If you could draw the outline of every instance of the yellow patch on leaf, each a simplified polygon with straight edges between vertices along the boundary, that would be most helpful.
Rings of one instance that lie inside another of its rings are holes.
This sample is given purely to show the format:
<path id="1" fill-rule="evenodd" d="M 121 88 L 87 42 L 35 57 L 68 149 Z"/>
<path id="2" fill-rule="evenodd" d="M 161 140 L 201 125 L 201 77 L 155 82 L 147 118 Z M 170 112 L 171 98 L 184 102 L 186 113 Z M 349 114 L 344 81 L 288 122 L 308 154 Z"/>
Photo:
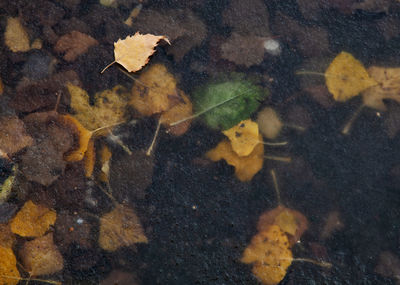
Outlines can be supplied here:
<path id="1" fill-rule="evenodd" d="M 389 68 L 373 66 L 368 68 L 368 72 L 371 77 L 378 82 L 378 85 L 369 88 L 362 93 L 363 101 L 364 105 L 377 110 L 385 111 L 386 107 L 383 100 L 393 100 L 400 103 L 400 68 Z"/>
<path id="2" fill-rule="evenodd" d="M 96 157 L 94 145 L 94 141 L 93 140 L 89 140 L 88 147 L 85 153 L 84 162 L 84 164 L 85 176 L 89 178 L 90 177 L 92 176 L 95 164 Z"/>
<path id="3" fill-rule="evenodd" d="M 357 95 L 364 90 L 372 86 L 377 85 L 377 82 L 372 78 L 369 75 L 361 62 L 356 59 L 349 53 L 345 52 L 340 52 L 331 63 L 325 73 L 326 84 L 328 89 L 336 101 L 345 101 Z"/>
<path id="4" fill-rule="evenodd" d="M 16 258 L 11 248 L 0 246 L 0 284 L 15 285 L 19 283 L 20 279 L 20 274 L 17 268 L 16 263 L 17 263 Z M 11 278 L 6 278 L 9 277 Z"/>
<path id="5" fill-rule="evenodd" d="M 28 35 L 28 34 L 25 29 L 21 23 L 19 18 L 11 18 L 11 17 L 7 19 L 7 24 L 5 34 L 4 33 L 5 42 L 8 48 L 13 52 L 25 52 L 30 50 L 30 41 Z"/>
<path id="6" fill-rule="evenodd" d="M 141 74 L 138 80 L 131 89 L 132 97 L 130 103 L 138 112 L 144 116 L 149 116 L 169 110 L 176 102 L 171 98 L 175 98 L 179 99 L 179 95 L 176 86 L 176 81 L 174 77 L 163 64 L 154 64 Z"/>
<path id="7" fill-rule="evenodd" d="M 299 240 L 303 233 L 307 230 L 308 226 L 308 220 L 303 214 L 298 211 L 288 208 L 281 206 L 279 206 L 271 210 L 264 212 L 259 218 L 257 226 L 258 231 L 263 231 L 270 227 L 270 226 L 274 224 L 279 226 L 285 233 L 289 234 L 289 240 L 291 245 L 295 244 Z"/>
<path id="8" fill-rule="evenodd" d="M 182 135 L 188 130 L 190 126 L 191 120 L 187 120 L 174 126 L 169 125 L 173 123 L 189 117 L 193 115 L 193 109 L 192 104 L 190 100 L 184 93 L 184 92 L 179 90 L 180 102 L 175 105 L 169 109 L 162 113 L 160 119 L 162 124 L 166 127 L 168 132 L 176 136 Z"/>
<path id="9" fill-rule="evenodd" d="M 265 230 L 257 234 L 253 237 L 249 246 L 245 250 L 241 262 L 248 264 L 253 264 L 252 272 L 263 284 L 270 285 L 278 284 L 285 276 L 288 268 L 292 264 L 293 257 L 287 235 L 276 225 L 272 225 Z"/>
<path id="10" fill-rule="evenodd" d="M 79 145 L 78 148 L 67 154 L 64 159 L 67 161 L 72 162 L 79 161 L 83 159 L 87 150 L 89 146 L 89 141 L 91 140 L 93 133 L 85 128 L 77 119 L 70 115 L 63 115 L 65 122 L 70 124 L 74 127 L 76 128 L 76 133 L 77 131 Z"/>
<path id="11" fill-rule="evenodd" d="M 264 148 L 263 144 L 258 144 L 251 153 L 247 156 L 240 156 L 235 152 L 233 151 L 231 143 L 227 139 L 222 141 L 213 149 L 207 152 L 206 156 L 213 161 L 218 161 L 223 159 L 230 165 L 235 166 L 235 174 L 238 179 L 243 182 L 250 181 L 257 172 L 261 169 L 263 165 L 264 155 Z M 262 136 L 260 134 L 259 138 L 260 142 L 262 140 Z"/>
<path id="12" fill-rule="evenodd" d="M 99 244 L 102 249 L 109 251 L 114 251 L 123 246 L 129 246 L 135 243 L 147 243 L 148 239 L 145 235 L 139 219 L 133 209 L 127 207 L 122 205 L 117 205 L 111 212 L 107 213 L 100 218 L 100 225 Z"/>
<path id="13" fill-rule="evenodd" d="M 118 41 L 114 43 L 114 53 L 115 59 L 113 63 L 117 62 L 130 72 L 135 72 L 139 70 L 148 63 L 150 56 L 155 52 L 155 48 L 161 39 L 165 40 L 169 44 L 170 44 L 169 40 L 164 36 L 157 36 L 150 34 L 141 34 L 137 31 L 134 36 L 129 36 L 123 40 L 119 39 Z M 111 65 L 110 63 L 102 72 Z"/>
<path id="14" fill-rule="evenodd" d="M 231 143 L 233 151 L 234 151 L 240 156 L 245 156 L 249 155 L 260 142 L 259 137 L 259 133 L 258 124 L 249 119 L 240 122 L 235 126 L 223 132 L 229 139 Z"/>
<path id="15" fill-rule="evenodd" d="M 24 237 L 39 237 L 44 235 L 51 225 L 54 225 L 56 218 L 56 211 L 51 210 L 44 206 L 35 204 L 29 199 L 19 211 L 16 216 L 12 219 L 11 224 L 11 231 L 14 233 Z"/>

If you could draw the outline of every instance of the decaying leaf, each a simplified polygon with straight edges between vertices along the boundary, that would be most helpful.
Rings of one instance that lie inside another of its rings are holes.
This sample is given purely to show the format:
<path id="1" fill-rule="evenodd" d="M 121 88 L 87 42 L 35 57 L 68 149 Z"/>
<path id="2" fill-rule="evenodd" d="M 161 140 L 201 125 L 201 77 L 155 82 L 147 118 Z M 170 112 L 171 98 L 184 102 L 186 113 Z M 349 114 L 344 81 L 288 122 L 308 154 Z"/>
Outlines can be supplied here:
<path id="1" fill-rule="evenodd" d="M 396 280 L 396 284 L 399 284 L 400 280 L 400 258 L 395 254 L 389 251 L 384 251 L 382 252 L 381 252 L 378 259 L 378 263 L 375 268 L 375 272 L 385 277 L 392 278 Z"/>
<path id="2" fill-rule="evenodd" d="M 17 268 L 16 263 L 17 263 L 16 258 L 11 248 L 0 246 L 0 284 L 15 285 L 19 283 L 20 279 L 20 274 Z M 11 278 L 6 278 L 9 277 Z"/>
<path id="3" fill-rule="evenodd" d="M 4 85 L 2 80 L 1 79 L 0 77 L 0 95 L 2 95 L 4 91 Z"/>
<path id="4" fill-rule="evenodd" d="M 11 193 L 15 179 L 16 174 L 17 170 L 17 166 L 16 164 L 12 166 L 12 167 L 10 175 L 8 176 L 0 186 L 0 204 L 1 204 L 6 201 L 9 197 Z"/>
<path id="5" fill-rule="evenodd" d="M 33 144 L 33 138 L 27 134 L 24 123 L 15 116 L 6 116 L 0 118 L 0 147 L 1 151 L 9 155 L 10 156 L 22 149 Z"/>
<path id="6" fill-rule="evenodd" d="M 155 52 L 155 48 L 158 42 L 162 39 L 170 44 L 169 40 L 164 36 L 157 36 L 150 34 L 143 34 L 143 35 L 137 32 L 133 36 L 129 36 L 123 40 L 119 39 L 118 41 L 114 43 L 114 54 L 115 58 L 114 62 L 105 68 L 102 72 L 112 64 L 116 62 L 121 65 L 130 72 L 134 72 L 140 70 L 143 66 L 147 64 L 151 55 Z"/>
<path id="7" fill-rule="evenodd" d="M 278 225 L 270 225 L 268 228 L 260 232 L 253 237 L 249 246 L 245 250 L 241 262 L 248 264 L 253 264 L 252 272 L 263 284 L 270 285 L 278 284 L 285 276 L 288 268 L 291 265 L 293 258 L 288 239 L 284 231 L 282 231 Z"/>
<path id="8" fill-rule="evenodd" d="M 95 164 L 96 158 L 94 146 L 94 142 L 93 140 L 89 140 L 88 147 L 85 153 L 84 162 L 85 176 L 89 178 L 90 177 L 92 176 Z"/>
<path id="9" fill-rule="evenodd" d="M 7 24 L 4 36 L 6 45 L 7 45 L 10 50 L 14 52 L 25 52 L 29 50 L 30 50 L 30 43 L 29 39 L 28 34 L 25 29 L 21 23 L 19 18 L 11 18 L 11 17 L 7 19 Z"/>
<path id="10" fill-rule="evenodd" d="M 240 156 L 235 152 L 233 151 L 232 146 L 229 140 L 223 140 L 213 149 L 207 152 L 206 156 L 213 161 L 218 161 L 223 159 L 230 165 L 235 166 L 235 174 L 238 179 L 243 182 L 250 181 L 257 172 L 261 169 L 263 165 L 264 155 L 264 144 L 258 144 L 251 153 L 247 156 Z M 258 140 L 262 141 L 262 137 L 260 135 Z"/>
<path id="11" fill-rule="evenodd" d="M 56 218 L 56 212 L 45 207 L 41 205 L 36 205 L 29 199 L 24 205 L 17 214 L 11 221 L 11 231 L 14 233 L 24 237 L 39 237 L 44 235 L 51 225 L 54 225 Z"/>
<path id="12" fill-rule="evenodd" d="M 240 122 L 235 126 L 223 132 L 229 139 L 233 150 L 237 155 L 241 156 L 245 156 L 249 155 L 260 142 L 259 137 L 259 131 L 257 123 L 254 122 L 249 119 Z"/>
<path id="13" fill-rule="evenodd" d="M 340 52 L 331 63 L 325 73 L 325 78 L 328 89 L 333 95 L 336 101 L 345 101 L 357 95 L 361 92 L 372 86 L 379 84 L 374 79 L 370 77 L 362 64 L 349 53 L 345 52 Z"/>
<path id="14" fill-rule="evenodd" d="M 122 205 L 118 205 L 110 212 L 102 216 L 100 220 L 100 225 L 99 244 L 102 249 L 109 251 L 114 251 L 121 247 L 132 245 L 135 243 L 147 243 L 148 240 L 144 233 L 143 229 L 138 218 L 133 209 Z"/>
<path id="15" fill-rule="evenodd" d="M 291 245 L 295 244 L 299 240 L 303 233 L 307 230 L 308 226 L 308 220 L 303 214 L 298 211 L 281 206 L 277 206 L 279 207 L 267 211 L 262 214 L 259 218 L 257 226 L 258 231 L 263 231 L 267 229 L 272 225 L 278 225 L 282 231 L 289 235 L 288 237 Z"/>
<path id="16" fill-rule="evenodd" d="M 136 110 L 144 116 L 149 116 L 169 110 L 175 103 L 170 99 L 175 97 L 175 98 L 179 99 L 179 97 L 174 76 L 170 73 L 164 65 L 160 64 L 153 64 L 144 72 L 140 76 L 138 80 L 132 88 L 132 97 L 130 103 Z"/>
<path id="17" fill-rule="evenodd" d="M 260 111 L 257 116 L 257 121 L 260 131 L 266 138 L 270 139 L 274 139 L 278 136 L 284 125 L 276 111 L 270 107 L 266 107 Z"/>
<path id="18" fill-rule="evenodd" d="M 383 100 L 393 100 L 400 103 L 400 68 L 389 68 L 373 66 L 368 68 L 368 72 L 371 77 L 378 82 L 378 85 L 373 86 L 369 88 L 362 92 L 363 102 L 364 105 L 377 110 L 385 111 L 386 107 Z"/>
<path id="19" fill-rule="evenodd" d="M 89 96 L 85 90 L 75 85 L 68 83 L 67 87 L 71 95 L 71 106 L 75 113 L 73 116 L 87 129 L 91 131 L 107 126 L 111 126 L 125 121 L 125 109 L 129 95 L 129 93 L 123 86 L 118 85 L 111 89 L 100 92 L 95 94 L 94 99 L 95 102 L 93 106 L 89 104 Z"/>
<path id="20" fill-rule="evenodd" d="M 90 131 L 85 128 L 77 119 L 70 115 L 64 115 L 64 120 L 68 123 L 69 123 L 74 127 L 76 128 L 76 133 L 78 134 L 78 138 L 79 144 L 78 148 L 70 152 L 66 155 L 65 160 L 70 162 L 79 161 L 83 159 L 87 150 L 88 150 L 90 140 L 92 139 L 93 132 Z"/>
<path id="21" fill-rule="evenodd" d="M 178 90 L 179 98 L 179 102 L 175 105 L 161 114 L 160 120 L 163 125 L 167 128 L 167 132 L 172 134 L 176 136 L 179 136 L 185 133 L 189 128 L 192 120 L 187 120 L 174 126 L 170 126 L 170 124 L 177 122 L 193 115 L 193 109 L 192 104 L 189 98 L 185 95 L 183 91 Z"/>
<path id="22" fill-rule="evenodd" d="M 98 44 L 97 40 L 88 35 L 85 34 L 78 31 L 73 31 L 69 33 L 59 38 L 59 39 L 54 47 L 55 52 L 64 53 L 63 58 L 67 61 L 73 61 L 80 55 L 86 53 L 89 48 L 90 47 Z"/>
<path id="23" fill-rule="evenodd" d="M 10 224 L 2 224 L 4 223 L 0 224 L 0 247 L 11 248 L 12 248 L 13 245 L 16 239 L 15 235 L 14 234 L 11 230 Z M 2 283 L 0 281 L 0 283 L 1 285 Z"/>
<path id="24" fill-rule="evenodd" d="M 35 240 L 25 242 L 23 248 L 19 252 L 24 268 L 28 271 L 31 276 L 50 275 L 62 270 L 64 266 L 63 258 L 57 247 L 53 241 L 53 233 L 50 233 L 44 236 L 34 239 Z"/>

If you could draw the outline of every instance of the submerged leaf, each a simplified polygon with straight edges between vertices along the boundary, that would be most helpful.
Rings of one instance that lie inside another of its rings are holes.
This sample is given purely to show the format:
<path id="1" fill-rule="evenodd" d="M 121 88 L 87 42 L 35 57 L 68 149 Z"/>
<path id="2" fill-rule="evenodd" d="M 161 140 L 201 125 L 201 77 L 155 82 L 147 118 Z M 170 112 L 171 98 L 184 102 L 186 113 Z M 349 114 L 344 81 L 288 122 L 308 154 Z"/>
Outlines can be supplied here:
<path id="1" fill-rule="evenodd" d="M 372 86 L 377 85 L 377 82 L 372 78 L 369 75 L 362 64 L 349 53 L 345 52 L 340 52 L 331 63 L 325 73 L 326 84 L 329 91 L 333 94 L 335 101 L 345 101 L 357 95 L 364 90 Z"/>
<path id="2" fill-rule="evenodd" d="M 258 107 L 260 103 L 268 94 L 260 87 L 255 85 L 251 82 L 243 79 L 232 80 L 220 83 L 211 83 L 197 90 L 194 94 L 195 113 L 205 112 L 202 117 L 208 126 L 214 129 L 219 129 L 226 130 L 237 124 L 241 121 L 247 119 Z"/>
<path id="3" fill-rule="evenodd" d="M 24 205 L 11 222 L 11 228 L 12 232 L 21 236 L 26 237 L 39 237 L 43 235 L 48 230 L 51 225 L 54 225 L 56 218 L 56 212 L 49 209 L 44 206 L 35 204 L 29 199 Z"/>
<path id="4" fill-rule="evenodd" d="M 25 29 L 21 23 L 19 18 L 11 18 L 11 17 L 7 19 L 7 24 L 4 36 L 5 43 L 12 52 L 25 52 L 29 50 L 30 50 L 30 44 L 28 34 Z"/>
<path id="5" fill-rule="evenodd" d="M 276 111 L 270 107 L 266 107 L 260 111 L 257 116 L 257 121 L 260 131 L 266 138 L 271 139 L 275 139 L 280 133 L 284 125 L 280 118 L 279 117 Z"/>
<path id="6" fill-rule="evenodd" d="M 151 55 L 155 52 L 155 48 L 158 42 L 162 39 L 170 44 L 168 39 L 164 36 L 157 36 L 150 34 L 143 34 L 143 35 L 137 32 L 133 36 L 129 36 L 123 40 L 119 39 L 118 41 L 114 43 L 114 50 L 115 62 L 120 64 L 130 72 L 134 72 L 140 70 L 143 66 L 147 64 Z"/>
<path id="7" fill-rule="evenodd" d="M 17 263 L 16 258 L 11 248 L 7 248 L 2 246 L 0 246 L 0 284 L 15 285 L 19 283 L 20 279 L 20 275 L 16 265 Z M 6 278 L 9 277 L 11 278 Z"/>
<path id="8" fill-rule="evenodd" d="M 250 120 L 244 120 L 235 126 L 223 132 L 229 139 L 231 143 L 233 151 L 237 153 L 240 156 L 245 156 L 249 155 L 260 142 L 259 137 L 259 132 L 257 123 Z"/>
<path id="9" fill-rule="evenodd" d="M 139 219 L 133 209 L 127 207 L 122 205 L 118 205 L 110 212 L 102 216 L 100 220 L 100 225 L 99 244 L 102 249 L 109 251 L 114 251 L 121 247 L 131 245 L 135 243 L 147 243 L 148 239 L 145 235 Z"/>
<path id="10" fill-rule="evenodd" d="M 207 152 L 206 156 L 213 161 L 218 161 L 223 159 L 230 165 L 235 166 L 235 174 L 238 179 L 243 182 L 250 181 L 257 172 L 262 169 L 264 157 L 264 144 L 258 144 L 251 153 L 247 156 L 240 156 L 235 152 L 233 151 L 231 143 L 227 140 L 223 140 L 213 149 Z M 261 136 L 259 136 L 259 140 L 263 140 Z"/>
<path id="11" fill-rule="evenodd" d="M 288 239 L 285 233 L 276 225 L 272 225 L 260 232 L 253 237 L 249 246 L 245 250 L 241 262 L 248 264 L 253 264 L 252 272 L 263 284 L 270 285 L 278 284 L 285 276 L 288 268 L 291 265 L 293 258 Z"/>
<path id="12" fill-rule="evenodd" d="M 12 155 L 22 149 L 33 144 L 33 138 L 27 134 L 24 123 L 19 119 L 15 116 L 6 116 L 0 118 L 0 147 L 1 151 L 11 156 Z"/>

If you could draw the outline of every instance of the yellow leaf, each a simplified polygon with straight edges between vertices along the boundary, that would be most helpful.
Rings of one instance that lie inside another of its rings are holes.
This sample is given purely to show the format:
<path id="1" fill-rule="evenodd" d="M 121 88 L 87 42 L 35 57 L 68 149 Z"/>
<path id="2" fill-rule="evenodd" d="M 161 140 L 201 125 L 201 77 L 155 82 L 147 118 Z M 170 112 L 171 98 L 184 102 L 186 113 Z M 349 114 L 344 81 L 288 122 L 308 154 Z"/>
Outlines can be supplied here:
<path id="1" fill-rule="evenodd" d="M 249 246 L 245 250 L 241 262 L 248 264 L 253 264 L 252 272 L 263 284 L 272 285 L 277 284 L 285 277 L 288 267 L 291 265 L 293 258 L 288 239 L 285 233 L 276 225 L 272 225 L 265 230 L 257 234 L 253 237 Z"/>
<path id="2" fill-rule="evenodd" d="M 11 248 L 7 248 L 2 246 L 0 246 L 0 284 L 9 285 L 15 285 L 19 283 L 20 279 L 20 275 L 18 270 L 16 266 L 16 258 Z M 11 277 L 9 278 L 6 277 Z"/>
<path id="3" fill-rule="evenodd" d="M 234 151 L 240 156 L 245 156 L 249 155 L 260 142 L 259 137 L 259 131 L 257 123 L 250 120 L 251 119 L 242 121 L 235 126 L 223 132 L 229 139 L 231 143 L 233 151 Z"/>
<path id="4" fill-rule="evenodd" d="M 67 87 L 71 96 L 71 106 L 76 113 L 74 116 L 86 129 L 93 131 L 107 126 L 111 126 L 125 121 L 125 108 L 130 94 L 123 86 L 119 85 L 110 90 L 105 90 L 94 95 L 95 102 L 94 106 L 89 104 L 89 97 L 86 91 L 68 82 Z"/>
<path id="5" fill-rule="evenodd" d="M 184 134 L 188 129 L 192 120 L 187 120 L 174 126 L 170 126 L 170 124 L 176 122 L 193 115 L 193 111 L 192 104 L 188 97 L 184 93 L 182 90 L 178 90 L 181 101 L 169 109 L 162 113 L 160 119 L 162 124 L 168 129 L 168 133 L 178 136 Z"/>
<path id="6" fill-rule="evenodd" d="M 89 140 L 88 146 L 86 152 L 85 151 L 84 164 L 85 176 L 89 178 L 90 177 L 92 176 L 94 168 L 96 158 L 94 146 L 94 142 L 93 140 Z"/>
<path id="7" fill-rule="evenodd" d="M 30 44 L 28 34 L 25 29 L 22 25 L 19 18 L 8 18 L 7 20 L 7 24 L 5 33 L 4 38 L 5 36 L 5 42 L 9 49 L 13 52 L 25 52 L 30 50 Z"/>
<path id="8" fill-rule="evenodd" d="M 345 101 L 357 95 L 364 90 L 377 84 L 377 83 L 374 79 L 370 77 L 362 64 L 350 54 L 346 52 L 340 52 L 331 63 L 325 73 L 326 84 L 328 89 L 336 101 Z"/>
<path id="9" fill-rule="evenodd" d="M 157 44 L 161 39 L 165 40 L 169 44 L 170 44 L 169 40 L 164 36 L 157 36 L 150 34 L 143 34 L 143 35 L 137 32 L 133 36 L 129 36 L 123 40 L 119 39 L 118 41 L 114 43 L 114 54 L 115 58 L 114 62 L 116 62 L 120 64 L 126 69 L 130 72 L 134 72 L 140 70 L 143 66 L 147 64 L 151 55 L 155 52 L 155 48 Z M 103 71 L 108 67 L 107 66 Z"/>
<path id="10" fill-rule="evenodd" d="M 149 116 L 169 110 L 176 103 L 171 100 L 173 98 L 180 98 L 176 86 L 176 81 L 174 77 L 163 64 L 154 64 L 142 73 L 139 78 L 132 88 L 132 97 L 130 103 L 136 110 L 144 116 Z"/>
<path id="11" fill-rule="evenodd" d="M 377 110 L 385 111 L 386 107 L 383 100 L 393 100 L 400 103 L 400 68 L 390 68 L 371 66 L 368 70 L 369 75 L 378 82 L 378 85 L 369 88 L 362 93 L 364 105 Z"/>
<path id="12" fill-rule="evenodd" d="M 250 181 L 257 172 L 261 169 L 263 165 L 264 153 L 264 148 L 263 144 L 258 144 L 251 153 L 247 156 L 240 156 L 235 152 L 233 150 L 231 144 L 228 140 L 223 140 L 213 149 L 207 152 L 206 155 L 210 160 L 217 161 L 223 159 L 230 165 L 235 166 L 235 174 L 237 178 L 241 181 Z M 262 140 L 261 134 L 258 140 Z"/>
<path id="13" fill-rule="evenodd" d="M 56 218 L 56 212 L 51 210 L 44 206 L 35 204 L 29 199 L 19 211 L 16 216 L 12 219 L 11 224 L 11 231 L 14 233 L 24 237 L 39 237 L 45 234 L 51 225 L 54 225 Z"/>
<path id="14" fill-rule="evenodd" d="M 110 212 L 102 216 L 100 220 L 100 225 L 99 244 L 102 249 L 109 251 L 114 251 L 121 247 L 131 245 L 135 243 L 147 243 L 148 239 L 145 235 L 139 219 L 133 209 L 127 207 L 122 205 L 118 205 Z"/>

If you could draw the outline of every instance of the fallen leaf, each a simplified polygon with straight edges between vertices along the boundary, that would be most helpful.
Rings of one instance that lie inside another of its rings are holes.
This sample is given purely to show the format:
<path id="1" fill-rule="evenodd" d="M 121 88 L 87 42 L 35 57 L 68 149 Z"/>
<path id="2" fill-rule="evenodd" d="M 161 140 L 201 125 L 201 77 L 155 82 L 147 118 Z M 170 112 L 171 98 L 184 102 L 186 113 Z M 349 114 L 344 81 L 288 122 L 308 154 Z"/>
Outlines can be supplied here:
<path id="1" fill-rule="evenodd" d="M 138 112 L 144 116 L 149 116 L 169 110 L 176 102 L 171 98 L 177 98 L 179 101 L 179 96 L 176 85 L 176 81 L 174 77 L 163 64 L 153 64 L 141 74 L 137 82 L 135 82 L 132 88 L 132 97 L 130 103 Z"/>
<path id="2" fill-rule="evenodd" d="M 1 79 L 0 77 L 0 95 L 2 95 L 4 91 L 4 85 L 2 80 Z"/>
<path id="3" fill-rule="evenodd" d="M 400 68 L 390 68 L 371 66 L 373 67 L 368 68 L 368 72 L 371 77 L 377 81 L 378 85 L 369 88 L 362 92 L 363 102 L 364 105 L 377 110 L 385 111 L 386 107 L 384 101 L 385 100 L 393 100 L 400 103 Z"/>
<path id="4" fill-rule="evenodd" d="M 243 79 L 243 75 L 233 75 L 234 79 L 230 81 L 225 81 L 217 83 L 210 83 L 201 87 L 194 92 L 194 97 L 195 113 L 199 113 L 204 112 L 202 118 L 208 126 L 214 129 L 219 129 L 226 130 L 237 124 L 241 121 L 247 119 L 258 107 L 263 99 L 268 95 L 267 91 L 247 80 Z"/>
<path id="5" fill-rule="evenodd" d="M 229 140 L 223 140 L 213 149 L 207 152 L 206 156 L 213 161 L 218 161 L 223 159 L 230 165 L 235 166 L 235 174 L 238 179 L 243 182 L 250 181 L 257 172 L 261 169 L 263 165 L 264 155 L 264 144 L 258 144 L 251 153 L 247 156 L 240 156 L 235 152 L 233 150 L 231 144 Z M 262 140 L 262 136 L 260 134 L 259 138 L 260 142 Z"/>
<path id="6" fill-rule="evenodd" d="M 20 279 L 20 275 L 18 270 L 16 264 L 17 263 L 16 258 L 11 248 L 7 248 L 2 246 L 0 246 L 0 284 L 9 285 L 15 285 L 19 283 Z M 9 277 L 11 278 L 6 278 Z"/>
<path id="7" fill-rule="evenodd" d="M 400 274 L 400 258 L 396 255 L 393 253 L 389 251 L 384 251 L 380 253 L 377 266 L 375 268 L 375 272 L 385 277 L 392 278 L 396 280 L 396 284 L 399 284 Z"/>
<path id="8" fill-rule="evenodd" d="M 173 126 L 169 125 L 176 122 L 189 117 L 193 115 L 193 110 L 192 104 L 189 98 L 185 95 L 183 91 L 178 90 L 179 98 L 179 103 L 170 108 L 162 113 L 160 118 L 161 124 L 167 128 L 167 132 L 176 136 L 179 136 L 185 133 L 189 128 L 192 120 L 186 120 L 183 122 Z"/>
<path id="9" fill-rule="evenodd" d="M 77 57 L 87 52 L 90 47 L 98 44 L 98 41 L 90 36 L 85 34 L 78 31 L 73 31 L 60 37 L 54 47 L 54 50 L 59 53 L 64 53 L 64 60 L 71 62 L 76 60 Z"/>
<path id="10" fill-rule="evenodd" d="M 169 40 L 164 36 L 157 36 L 150 34 L 143 34 L 143 35 L 137 32 L 133 36 L 129 36 L 123 40 L 119 39 L 118 41 L 114 43 L 114 54 L 115 58 L 114 62 L 107 66 L 102 72 L 112 64 L 116 62 L 117 63 L 121 64 L 124 68 L 130 72 L 135 72 L 139 70 L 148 63 L 150 56 L 155 52 L 155 48 L 158 42 L 162 39 L 170 44 Z"/>
<path id="11" fill-rule="evenodd" d="M 355 96 L 370 87 L 379 84 L 374 79 L 370 77 L 362 64 L 349 53 L 345 52 L 340 52 L 331 63 L 325 73 L 325 78 L 328 89 L 333 95 L 336 101 L 345 101 Z"/>
<path id="12" fill-rule="evenodd" d="M 33 276 L 48 275 L 53 274 L 62 270 L 64 266 L 63 258 L 57 247 L 53 241 L 53 233 L 50 233 L 42 237 L 37 238 L 31 241 L 26 241 L 23 246 L 19 253 L 24 267 L 32 277 Z"/>
<path id="13" fill-rule="evenodd" d="M 4 223 L 0 224 L 0 247 L 11 248 L 12 248 L 16 238 L 14 234 L 11 230 L 10 224 L 2 224 Z"/>
<path id="14" fill-rule="evenodd" d="M 0 150 L 10 156 L 22 149 L 33 144 L 33 140 L 31 136 L 30 137 L 26 131 L 25 126 L 23 122 L 15 116 L 5 116 L 0 118 Z"/>
<path id="15" fill-rule="evenodd" d="M 280 227 L 288 236 L 291 245 L 295 244 L 299 240 L 303 233 L 307 230 L 308 226 L 308 220 L 303 214 L 298 211 L 281 206 L 279 206 L 271 210 L 266 211 L 260 216 L 258 221 L 257 226 L 258 231 L 263 231 L 267 229 L 272 225 L 276 225 Z"/>
<path id="16" fill-rule="evenodd" d="M 352 4 L 351 8 L 353 11 L 357 10 L 361 10 L 366 11 L 372 13 L 386 13 L 388 14 L 390 6 L 391 6 L 393 1 L 391 0 L 366 0 Z"/>
<path id="17" fill-rule="evenodd" d="M 257 123 L 254 122 L 249 119 L 240 122 L 235 126 L 223 132 L 229 139 L 231 143 L 232 148 L 235 153 L 240 156 L 245 156 L 249 155 L 260 142 L 259 137 L 259 131 Z"/>
<path id="18" fill-rule="evenodd" d="M 30 50 L 30 45 L 29 38 L 28 34 L 25 29 L 21 23 L 19 18 L 11 18 L 11 17 L 7 19 L 7 24 L 4 36 L 5 42 L 8 48 L 13 52 L 25 52 Z"/>
<path id="19" fill-rule="evenodd" d="M 0 186 L 0 205 L 6 201 L 7 201 L 11 193 L 12 189 L 14 185 L 15 178 L 17 171 L 17 164 L 13 165 L 11 169 L 11 173 L 9 175 L 3 182 Z"/>
<path id="20" fill-rule="evenodd" d="M 270 285 L 278 284 L 285 276 L 288 268 L 291 265 L 293 258 L 288 239 L 284 231 L 282 231 L 278 225 L 272 225 L 260 232 L 253 237 L 249 245 L 245 250 L 242 257 L 241 262 L 248 264 L 253 264 L 252 272 L 263 284 Z"/>
<path id="21" fill-rule="evenodd" d="M 270 107 L 266 107 L 260 111 L 257 116 L 257 121 L 260 131 L 266 138 L 270 139 L 274 139 L 279 135 L 281 130 L 282 130 L 284 124 L 283 123 L 279 117 L 276 111 Z"/>
<path id="22" fill-rule="evenodd" d="M 44 235 L 51 225 L 54 225 L 56 218 L 56 212 L 45 207 L 41 205 L 36 205 L 29 199 L 24 205 L 17 214 L 11 221 L 11 228 L 12 232 L 21 236 L 26 237 L 39 237 Z"/>
<path id="23" fill-rule="evenodd" d="M 340 213 L 337 211 L 331 211 L 325 219 L 325 222 L 322 229 L 320 233 L 320 237 L 323 241 L 324 240 L 328 238 L 332 235 L 332 233 L 343 228 L 344 226 L 342 222 L 340 217 Z"/>
<path id="24" fill-rule="evenodd" d="M 112 152 L 111 151 L 107 145 L 103 145 L 99 152 L 99 162 L 101 166 L 101 171 L 99 175 L 99 180 L 103 182 L 108 184 L 109 183 L 110 175 L 110 161 L 112 156 Z"/>
<path id="25" fill-rule="evenodd" d="M 89 140 L 88 146 L 86 151 L 85 153 L 84 162 L 85 176 L 88 178 L 92 176 L 95 164 L 96 158 L 94 146 L 94 142 L 93 140 Z"/>
<path id="26" fill-rule="evenodd" d="M 71 162 L 79 161 L 83 159 L 87 150 L 88 150 L 90 140 L 92 139 L 93 132 L 92 132 L 88 130 L 75 118 L 70 115 L 64 115 L 63 117 L 66 123 L 70 123 L 72 127 L 73 126 L 77 129 L 75 130 L 78 135 L 78 148 L 70 152 L 65 156 L 65 160 Z"/>
<path id="27" fill-rule="evenodd" d="M 135 243 L 147 243 L 148 239 L 145 235 L 139 219 L 133 209 L 127 207 L 122 205 L 117 205 L 112 211 L 104 215 L 100 219 L 100 223 L 99 244 L 102 249 L 109 251 L 114 251 L 121 247 L 133 245 Z"/>

